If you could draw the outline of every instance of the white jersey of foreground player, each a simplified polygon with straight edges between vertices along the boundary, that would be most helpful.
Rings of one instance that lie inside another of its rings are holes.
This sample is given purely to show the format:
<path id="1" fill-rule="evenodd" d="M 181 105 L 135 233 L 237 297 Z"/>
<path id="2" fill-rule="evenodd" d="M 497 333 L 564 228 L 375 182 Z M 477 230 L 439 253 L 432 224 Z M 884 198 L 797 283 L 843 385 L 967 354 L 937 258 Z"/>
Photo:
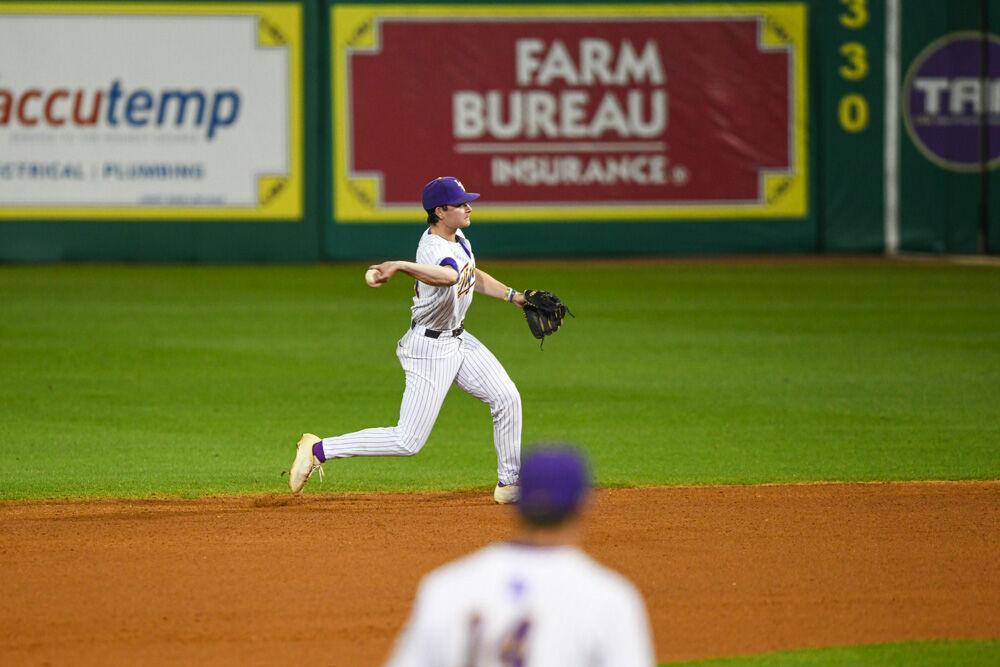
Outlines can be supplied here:
<path id="1" fill-rule="evenodd" d="M 597 563 L 574 545 L 544 546 L 499 542 L 431 572 L 421 583 L 414 608 L 387 667 L 499 667 L 510 665 L 533 667 L 651 667 L 655 662 L 647 614 L 640 594 L 626 578 Z"/>

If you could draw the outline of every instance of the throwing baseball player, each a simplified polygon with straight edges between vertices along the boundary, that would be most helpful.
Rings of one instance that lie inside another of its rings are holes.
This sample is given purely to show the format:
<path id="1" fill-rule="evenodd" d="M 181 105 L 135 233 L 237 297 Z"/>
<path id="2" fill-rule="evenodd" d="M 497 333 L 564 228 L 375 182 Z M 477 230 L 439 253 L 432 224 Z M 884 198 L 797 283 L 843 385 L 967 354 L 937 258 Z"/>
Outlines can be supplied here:
<path id="1" fill-rule="evenodd" d="M 409 329 L 398 342 L 397 355 L 405 374 L 405 386 L 398 423 L 394 426 L 367 429 L 335 437 L 321 438 L 310 433 L 302 434 L 289 477 L 290 490 L 297 494 L 326 460 L 356 456 L 409 456 L 417 454 L 426 443 L 449 388 L 453 383 L 490 406 L 494 427 L 494 441 L 498 463 L 498 480 L 493 497 L 498 504 L 517 502 L 520 494 L 519 482 L 522 411 L 519 391 L 492 352 L 463 327 L 464 317 L 476 292 L 525 307 L 525 296 L 477 268 L 472 246 L 462 231 L 471 225 L 471 203 L 481 195 L 466 191 L 461 181 L 451 176 L 434 179 L 423 188 L 422 203 L 427 215 L 428 228 L 421 234 L 414 261 L 387 261 L 370 267 L 366 280 L 371 287 L 380 287 L 400 271 L 416 279 Z"/>
<path id="2" fill-rule="evenodd" d="M 644 603 L 635 587 L 620 575 L 596 563 L 577 547 L 579 511 L 589 488 L 587 466 L 580 453 L 571 448 L 550 446 L 530 452 L 524 459 L 520 476 L 521 500 L 517 507 L 523 533 L 513 542 L 493 544 L 434 571 L 422 579 L 410 617 L 399 638 L 388 667 L 487 667 L 518 664 L 525 667 L 652 667 L 654 660 L 650 630 Z"/>

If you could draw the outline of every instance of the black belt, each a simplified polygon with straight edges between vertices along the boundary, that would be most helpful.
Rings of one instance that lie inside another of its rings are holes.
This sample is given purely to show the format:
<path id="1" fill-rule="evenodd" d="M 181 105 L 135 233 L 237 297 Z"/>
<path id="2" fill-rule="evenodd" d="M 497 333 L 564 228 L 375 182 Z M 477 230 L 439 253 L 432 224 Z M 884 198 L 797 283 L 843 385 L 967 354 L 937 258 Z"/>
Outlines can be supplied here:
<path id="1" fill-rule="evenodd" d="M 464 332 L 464 326 L 462 326 L 450 331 L 441 331 L 426 329 L 422 334 L 429 338 L 436 339 L 445 333 L 450 333 L 455 338 Z M 411 320 L 411 329 L 416 328 L 416 322 Z"/>

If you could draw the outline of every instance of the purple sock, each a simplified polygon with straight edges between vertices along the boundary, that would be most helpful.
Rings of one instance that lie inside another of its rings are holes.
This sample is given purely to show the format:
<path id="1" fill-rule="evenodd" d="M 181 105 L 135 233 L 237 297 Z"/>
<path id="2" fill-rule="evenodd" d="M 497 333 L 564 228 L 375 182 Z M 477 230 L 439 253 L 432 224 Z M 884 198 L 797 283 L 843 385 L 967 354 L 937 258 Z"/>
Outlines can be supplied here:
<path id="1" fill-rule="evenodd" d="M 326 458 L 325 454 L 323 450 L 322 440 L 313 445 L 312 451 L 314 456 L 321 462 L 325 462 Z"/>

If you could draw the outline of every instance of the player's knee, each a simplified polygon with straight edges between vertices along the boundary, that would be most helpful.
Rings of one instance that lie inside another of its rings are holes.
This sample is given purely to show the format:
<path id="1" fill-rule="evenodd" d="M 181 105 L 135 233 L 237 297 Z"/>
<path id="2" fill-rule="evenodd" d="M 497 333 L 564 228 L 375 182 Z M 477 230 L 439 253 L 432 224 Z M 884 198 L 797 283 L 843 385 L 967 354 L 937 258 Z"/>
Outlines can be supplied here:
<path id="1" fill-rule="evenodd" d="M 428 434 L 407 433 L 399 434 L 399 444 L 404 456 L 411 456 L 415 455 L 422 449 L 428 438 Z"/>
<path id="2" fill-rule="evenodd" d="M 515 385 L 511 382 L 504 385 L 501 390 L 496 396 L 494 402 L 494 410 L 497 412 L 520 412 L 521 408 L 521 397 Z"/>

